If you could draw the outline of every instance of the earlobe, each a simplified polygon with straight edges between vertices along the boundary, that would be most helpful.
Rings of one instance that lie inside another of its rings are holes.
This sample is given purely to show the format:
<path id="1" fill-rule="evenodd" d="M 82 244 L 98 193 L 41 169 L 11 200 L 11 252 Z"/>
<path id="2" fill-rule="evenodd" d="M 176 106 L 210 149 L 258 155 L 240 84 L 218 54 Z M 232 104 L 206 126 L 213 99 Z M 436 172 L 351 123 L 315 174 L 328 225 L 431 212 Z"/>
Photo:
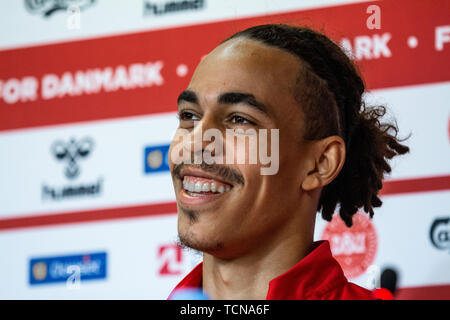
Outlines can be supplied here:
<path id="1" fill-rule="evenodd" d="M 321 185 L 317 172 L 316 172 L 308 175 L 303 181 L 301 186 L 302 190 L 307 191 L 311 191 L 315 189 L 320 187 Z"/>

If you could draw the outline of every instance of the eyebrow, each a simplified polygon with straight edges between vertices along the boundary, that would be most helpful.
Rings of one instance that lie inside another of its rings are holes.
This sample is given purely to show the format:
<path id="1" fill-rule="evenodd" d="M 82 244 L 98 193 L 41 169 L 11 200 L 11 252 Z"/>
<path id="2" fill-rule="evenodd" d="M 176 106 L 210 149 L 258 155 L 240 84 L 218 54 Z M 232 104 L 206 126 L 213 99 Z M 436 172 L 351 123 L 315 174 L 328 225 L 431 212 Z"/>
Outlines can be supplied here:
<path id="1" fill-rule="evenodd" d="M 178 105 L 180 102 L 184 101 L 196 104 L 200 104 L 198 103 L 198 99 L 196 93 L 192 91 L 187 89 L 187 90 L 182 91 L 177 100 Z"/>
<path id="2" fill-rule="evenodd" d="M 263 113 L 267 114 L 267 110 L 266 106 L 262 103 L 256 100 L 253 94 L 240 92 L 226 92 L 219 95 L 218 100 L 218 104 L 236 104 L 243 103 L 249 106 L 254 108 Z M 188 89 L 186 89 L 180 94 L 177 100 L 178 104 L 183 101 L 193 103 L 198 105 L 199 101 L 196 93 Z"/>

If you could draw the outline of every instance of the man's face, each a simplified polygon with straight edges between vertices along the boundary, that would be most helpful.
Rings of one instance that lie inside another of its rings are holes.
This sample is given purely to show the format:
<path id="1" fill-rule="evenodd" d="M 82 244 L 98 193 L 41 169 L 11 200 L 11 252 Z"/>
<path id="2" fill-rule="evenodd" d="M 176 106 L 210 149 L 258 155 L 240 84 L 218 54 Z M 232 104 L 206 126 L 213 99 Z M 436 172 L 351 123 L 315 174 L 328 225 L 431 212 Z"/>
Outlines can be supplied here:
<path id="1" fill-rule="evenodd" d="M 294 94 L 301 66 L 296 56 L 253 40 L 239 38 L 230 40 L 213 50 L 198 66 L 186 91 L 180 95 L 178 110 L 180 118 L 180 129 L 187 129 L 183 133 L 193 139 L 195 133 L 213 128 L 219 130 L 225 138 L 227 129 L 255 130 L 268 129 L 267 148 L 269 154 L 271 149 L 270 129 L 279 129 L 279 171 L 273 175 L 261 175 L 261 168 L 269 166 L 261 164 L 259 157 L 256 164 L 249 164 L 249 153 L 256 151 L 249 147 L 230 146 L 230 141 L 224 138 L 223 158 L 225 159 L 227 151 L 233 149 L 235 153 L 244 152 L 246 156 L 245 164 L 230 163 L 208 165 L 170 164 L 178 206 L 178 230 L 181 241 L 193 248 L 223 258 L 235 257 L 243 254 L 277 233 L 294 221 L 299 212 L 302 179 L 306 175 L 304 163 L 309 148 L 301 139 L 303 116 Z M 171 146 L 171 152 L 177 146 L 194 153 L 193 144 L 174 139 Z M 203 148 L 212 142 L 202 142 Z M 213 183 L 216 190 L 211 191 Z"/>

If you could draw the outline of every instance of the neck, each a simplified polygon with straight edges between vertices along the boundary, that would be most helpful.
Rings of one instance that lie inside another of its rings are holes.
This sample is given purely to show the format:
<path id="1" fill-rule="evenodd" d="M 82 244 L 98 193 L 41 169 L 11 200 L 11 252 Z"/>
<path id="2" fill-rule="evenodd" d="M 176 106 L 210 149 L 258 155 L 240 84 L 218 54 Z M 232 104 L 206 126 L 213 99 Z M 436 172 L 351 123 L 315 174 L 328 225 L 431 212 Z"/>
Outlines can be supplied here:
<path id="1" fill-rule="evenodd" d="M 269 287 L 269 282 L 278 276 L 289 270 L 305 256 L 309 253 L 313 240 L 314 220 L 307 222 L 303 220 L 301 224 L 295 223 L 289 223 L 284 227 L 258 243 L 257 247 L 250 251 L 246 254 L 232 259 L 221 259 L 204 252 L 203 267 L 203 290 L 214 300 L 228 299 L 237 300 L 259 300 L 266 299 Z"/>

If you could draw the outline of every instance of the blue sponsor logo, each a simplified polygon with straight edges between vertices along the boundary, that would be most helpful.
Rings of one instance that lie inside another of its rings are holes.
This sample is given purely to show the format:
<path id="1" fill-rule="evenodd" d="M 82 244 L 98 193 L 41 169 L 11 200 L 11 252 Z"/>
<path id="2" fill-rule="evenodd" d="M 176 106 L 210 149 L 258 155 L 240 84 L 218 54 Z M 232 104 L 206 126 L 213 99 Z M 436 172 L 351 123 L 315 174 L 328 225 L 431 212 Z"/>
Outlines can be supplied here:
<path id="1" fill-rule="evenodd" d="M 170 171 L 169 164 L 169 150 L 170 144 L 163 144 L 165 145 L 150 146 L 145 148 L 144 153 L 144 170 L 146 174 L 150 174 L 154 173 Z"/>
<path id="2" fill-rule="evenodd" d="M 78 255 L 46 257 L 34 258 L 30 259 L 29 272 L 29 284 L 34 285 L 50 283 L 66 282 L 72 277 L 78 277 L 80 281 L 98 279 L 105 279 L 107 274 L 107 256 L 106 252 L 99 252 L 97 253 L 90 253 Z"/>

